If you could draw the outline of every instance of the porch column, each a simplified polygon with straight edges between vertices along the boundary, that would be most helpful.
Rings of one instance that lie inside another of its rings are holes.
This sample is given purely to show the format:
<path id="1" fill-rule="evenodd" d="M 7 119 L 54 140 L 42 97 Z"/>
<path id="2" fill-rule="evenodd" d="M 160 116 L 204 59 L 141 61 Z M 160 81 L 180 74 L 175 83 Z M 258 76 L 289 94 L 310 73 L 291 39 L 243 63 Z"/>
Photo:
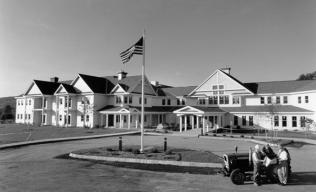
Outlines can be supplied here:
<path id="1" fill-rule="evenodd" d="M 128 129 L 130 129 L 130 126 L 131 114 L 128 114 Z"/>
<path id="2" fill-rule="evenodd" d="M 100 127 L 104 127 L 103 126 L 104 117 L 102 113 L 100 113 Z"/>
<path id="3" fill-rule="evenodd" d="M 184 118 L 185 122 L 184 127 L 185 125 L 185 131 L 187 131 L 187 115 L 185 115 Z"/>
<path id="4" fill-rule="evenodd" d="M 203 125 L 202 130 L 203 128 L 203 134 L 205 134 L 205 116 L 202 116 Z"/>
<path id="5" fill-rule="evenodd" d="M 120 119 L 120 123 L 119 128 L 122 128 L 123 127 L 122 122 L 122 114 L 119 115 Z"/>
<path id="6" fill-rule="evenodd" d="M 183 118 L 182 114 L 180 117 L 179 115 L 179 124 L 180 132 L 182 132 L 182 116 Z"/>
<path id="7" fill-rule="evenodd" d="M 191 129 L 193 130 L 195 126 L 194 125 L 194 115 L 190 116 L 191 118 L 190 117 Z"/>
<path id="8" fill-rule="evenodd" d="M 197 123 L 196 128 L 199 129 L 199 116 L 196 116 L 197 120 Z"/>
<path id="9" fill-rule="evenodd" d="M 135 127 L 137 130 L 138 126 L 138 114 L 136 114 L 135 117 Z"/>
<path id="10" fill-rule="evenodd" d="M 65 99 L 67 99 L 67 102 L 64 103 L 67 103 L 67 107 L 66 116 L 66 127 L 67 127 L 70 125 L 68 124 L 69 120 L 69 95 L 67 95 Z"/>
<path id="11" fill-rule="evenodd" d="M 106 123 L 105 127 L 108 128 L 108 119 L 109 115 L 107 113 L 106 116 Z"/>
<path id="12" fill-rule="evenodd" d="M 158 115 L 158 126 L 160 123 L 160 119 L 161 115 L 159 113 Z"/>
<path id="13" fill-rule="evenodd" d="M 117 120 L 117 116 L 118 115 L 114 114 L 114 128 L 116 128 Z"/>
<path id="14" fill-rule="evenodd" d="M 41 125 L 45 125 L 43 123 L 43 117 L 44 119 L 43 114 L 44 116 L 44 110 L 43 112 L 44 108 L 44 96 L 42 96 L 42 105 L 41 118 Z M 35 101 L 35 99 L 33 100 Z M 35 104 L 35 102 L 33 103 Z"/>

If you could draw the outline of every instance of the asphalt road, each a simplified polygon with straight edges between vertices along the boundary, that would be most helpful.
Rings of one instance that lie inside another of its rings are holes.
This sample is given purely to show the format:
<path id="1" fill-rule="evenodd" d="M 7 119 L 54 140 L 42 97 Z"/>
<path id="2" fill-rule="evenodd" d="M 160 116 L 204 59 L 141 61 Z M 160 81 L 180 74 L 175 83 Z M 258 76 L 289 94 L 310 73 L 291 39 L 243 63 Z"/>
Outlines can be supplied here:
<path id="1" fill-rule="evenodd" d="M 289 148 L 293 160 L 292 164 L 294 175 L 292 180 L 288 186 L 281 186 L 274 184 L 267 184 L 259 187 L 255 187 L 250 183 L 240 186 L 233 185 L 228 178 L 218 175 L 204 175 L 156 172 L 114 167 L 107 165 L 92 162 L 75 160 L 59 159 L 54 157 L 79 149 L 99 147 L 112 145 L 118 142 L 118 138 L 105 138 L 99 139 L 58 143 L 37 145 L 7 150 L 0 151 L 0 192 L 15 191 L 65 191 L 69 192 L 76 191 L 118 191 L 122 192 L 127 191 L 161 191 L 165 192 L 170 191 L 253 191 L 316 191 L 316 146 L 307 145 L 299 149 L 293 148 Z M 238 141 L 231 141 L 204 139 L 177 137 L 168 137 L 168 144 L 176 147 L 209 150 L 221 155 L 226 152 L 231 152 L 237 144 L 240 151 L 247 151 L 249 147 L 254 145 L 253 143 Z M 145 136 L 145 144 L 152 145 L 163 144 L 163 137 L 155 136 Z M 123 139 L 124 144 L 139 144 L 139 136 L 125 136 Z"/>

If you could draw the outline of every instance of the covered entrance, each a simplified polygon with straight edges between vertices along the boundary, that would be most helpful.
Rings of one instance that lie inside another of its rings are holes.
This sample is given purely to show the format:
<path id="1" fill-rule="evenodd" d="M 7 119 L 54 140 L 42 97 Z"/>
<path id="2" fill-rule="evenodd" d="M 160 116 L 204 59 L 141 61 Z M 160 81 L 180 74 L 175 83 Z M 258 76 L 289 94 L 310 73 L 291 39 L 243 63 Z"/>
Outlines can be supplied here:
<path id="1" fill-rule="evenodd" d="M 224 119 L 226 112 L 220 109 L 221 108 L 211 107 L 198 107 L 186 106 L 184 107 L 179 109 L 173 112 L 177 115 L 177 122 L 179 122 L 179 132 L 186 131 L 189 129 L 195 129 L 202 128 L 203 132 L 204 133 L 223 127 L 225 119 Z"/>

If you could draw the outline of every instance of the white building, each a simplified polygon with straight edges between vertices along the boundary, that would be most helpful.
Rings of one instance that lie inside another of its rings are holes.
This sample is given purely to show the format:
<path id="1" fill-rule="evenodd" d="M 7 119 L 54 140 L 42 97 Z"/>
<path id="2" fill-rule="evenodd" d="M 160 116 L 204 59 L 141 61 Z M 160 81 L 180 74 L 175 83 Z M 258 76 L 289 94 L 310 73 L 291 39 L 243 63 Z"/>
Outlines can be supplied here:
<path id="1" fill-rule="evenodd" d="M 161 85 L 157 82 L 150 83 L 145 77 L 145 110 L 144 127 L 155 127 L 161 123 L 177 128 L 181 131 L 194 128 L 202 128 L 206 131 L 213 128 L 229 126 L 245 128 L 257 128 L 299 130 L 305 127 L 305 118 L 316 120 L 314 115 L 316 110 L 316 80 L 295 81 L 280 81 L 245 83 L 239 81 L 230 74 L 230 69 L 218 69 L 198 86 L 176 87 Z M 129 76 L 123 71 L 114 76 L 99 77 L 80 74 L 72 81 L 58 82 L 58 78 L 53 78 L 49 81 L 34 80 L 31 85 L 23 95 L 16 97 L 16 123 L 22 123 L 26 124 L 80 127 L 105 127 L 128 128 L 139 128 L 141 101 L 141 76 Z"/>

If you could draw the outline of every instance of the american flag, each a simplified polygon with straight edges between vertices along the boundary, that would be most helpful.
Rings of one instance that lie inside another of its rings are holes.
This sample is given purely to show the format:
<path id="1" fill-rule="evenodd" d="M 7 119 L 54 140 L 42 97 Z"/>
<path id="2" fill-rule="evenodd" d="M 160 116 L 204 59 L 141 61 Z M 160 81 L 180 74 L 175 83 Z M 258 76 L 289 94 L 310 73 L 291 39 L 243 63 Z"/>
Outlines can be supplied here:
<path id="1" fill-rule="evenodd" d="M 127 63 L 131 58 L 134 54 L 141 55 L 143 55 L 143 37 L 141 37 L 136 43 L 126 50 L 120 53 L 120 57 L 121 57 L 123 64 Z"/>

